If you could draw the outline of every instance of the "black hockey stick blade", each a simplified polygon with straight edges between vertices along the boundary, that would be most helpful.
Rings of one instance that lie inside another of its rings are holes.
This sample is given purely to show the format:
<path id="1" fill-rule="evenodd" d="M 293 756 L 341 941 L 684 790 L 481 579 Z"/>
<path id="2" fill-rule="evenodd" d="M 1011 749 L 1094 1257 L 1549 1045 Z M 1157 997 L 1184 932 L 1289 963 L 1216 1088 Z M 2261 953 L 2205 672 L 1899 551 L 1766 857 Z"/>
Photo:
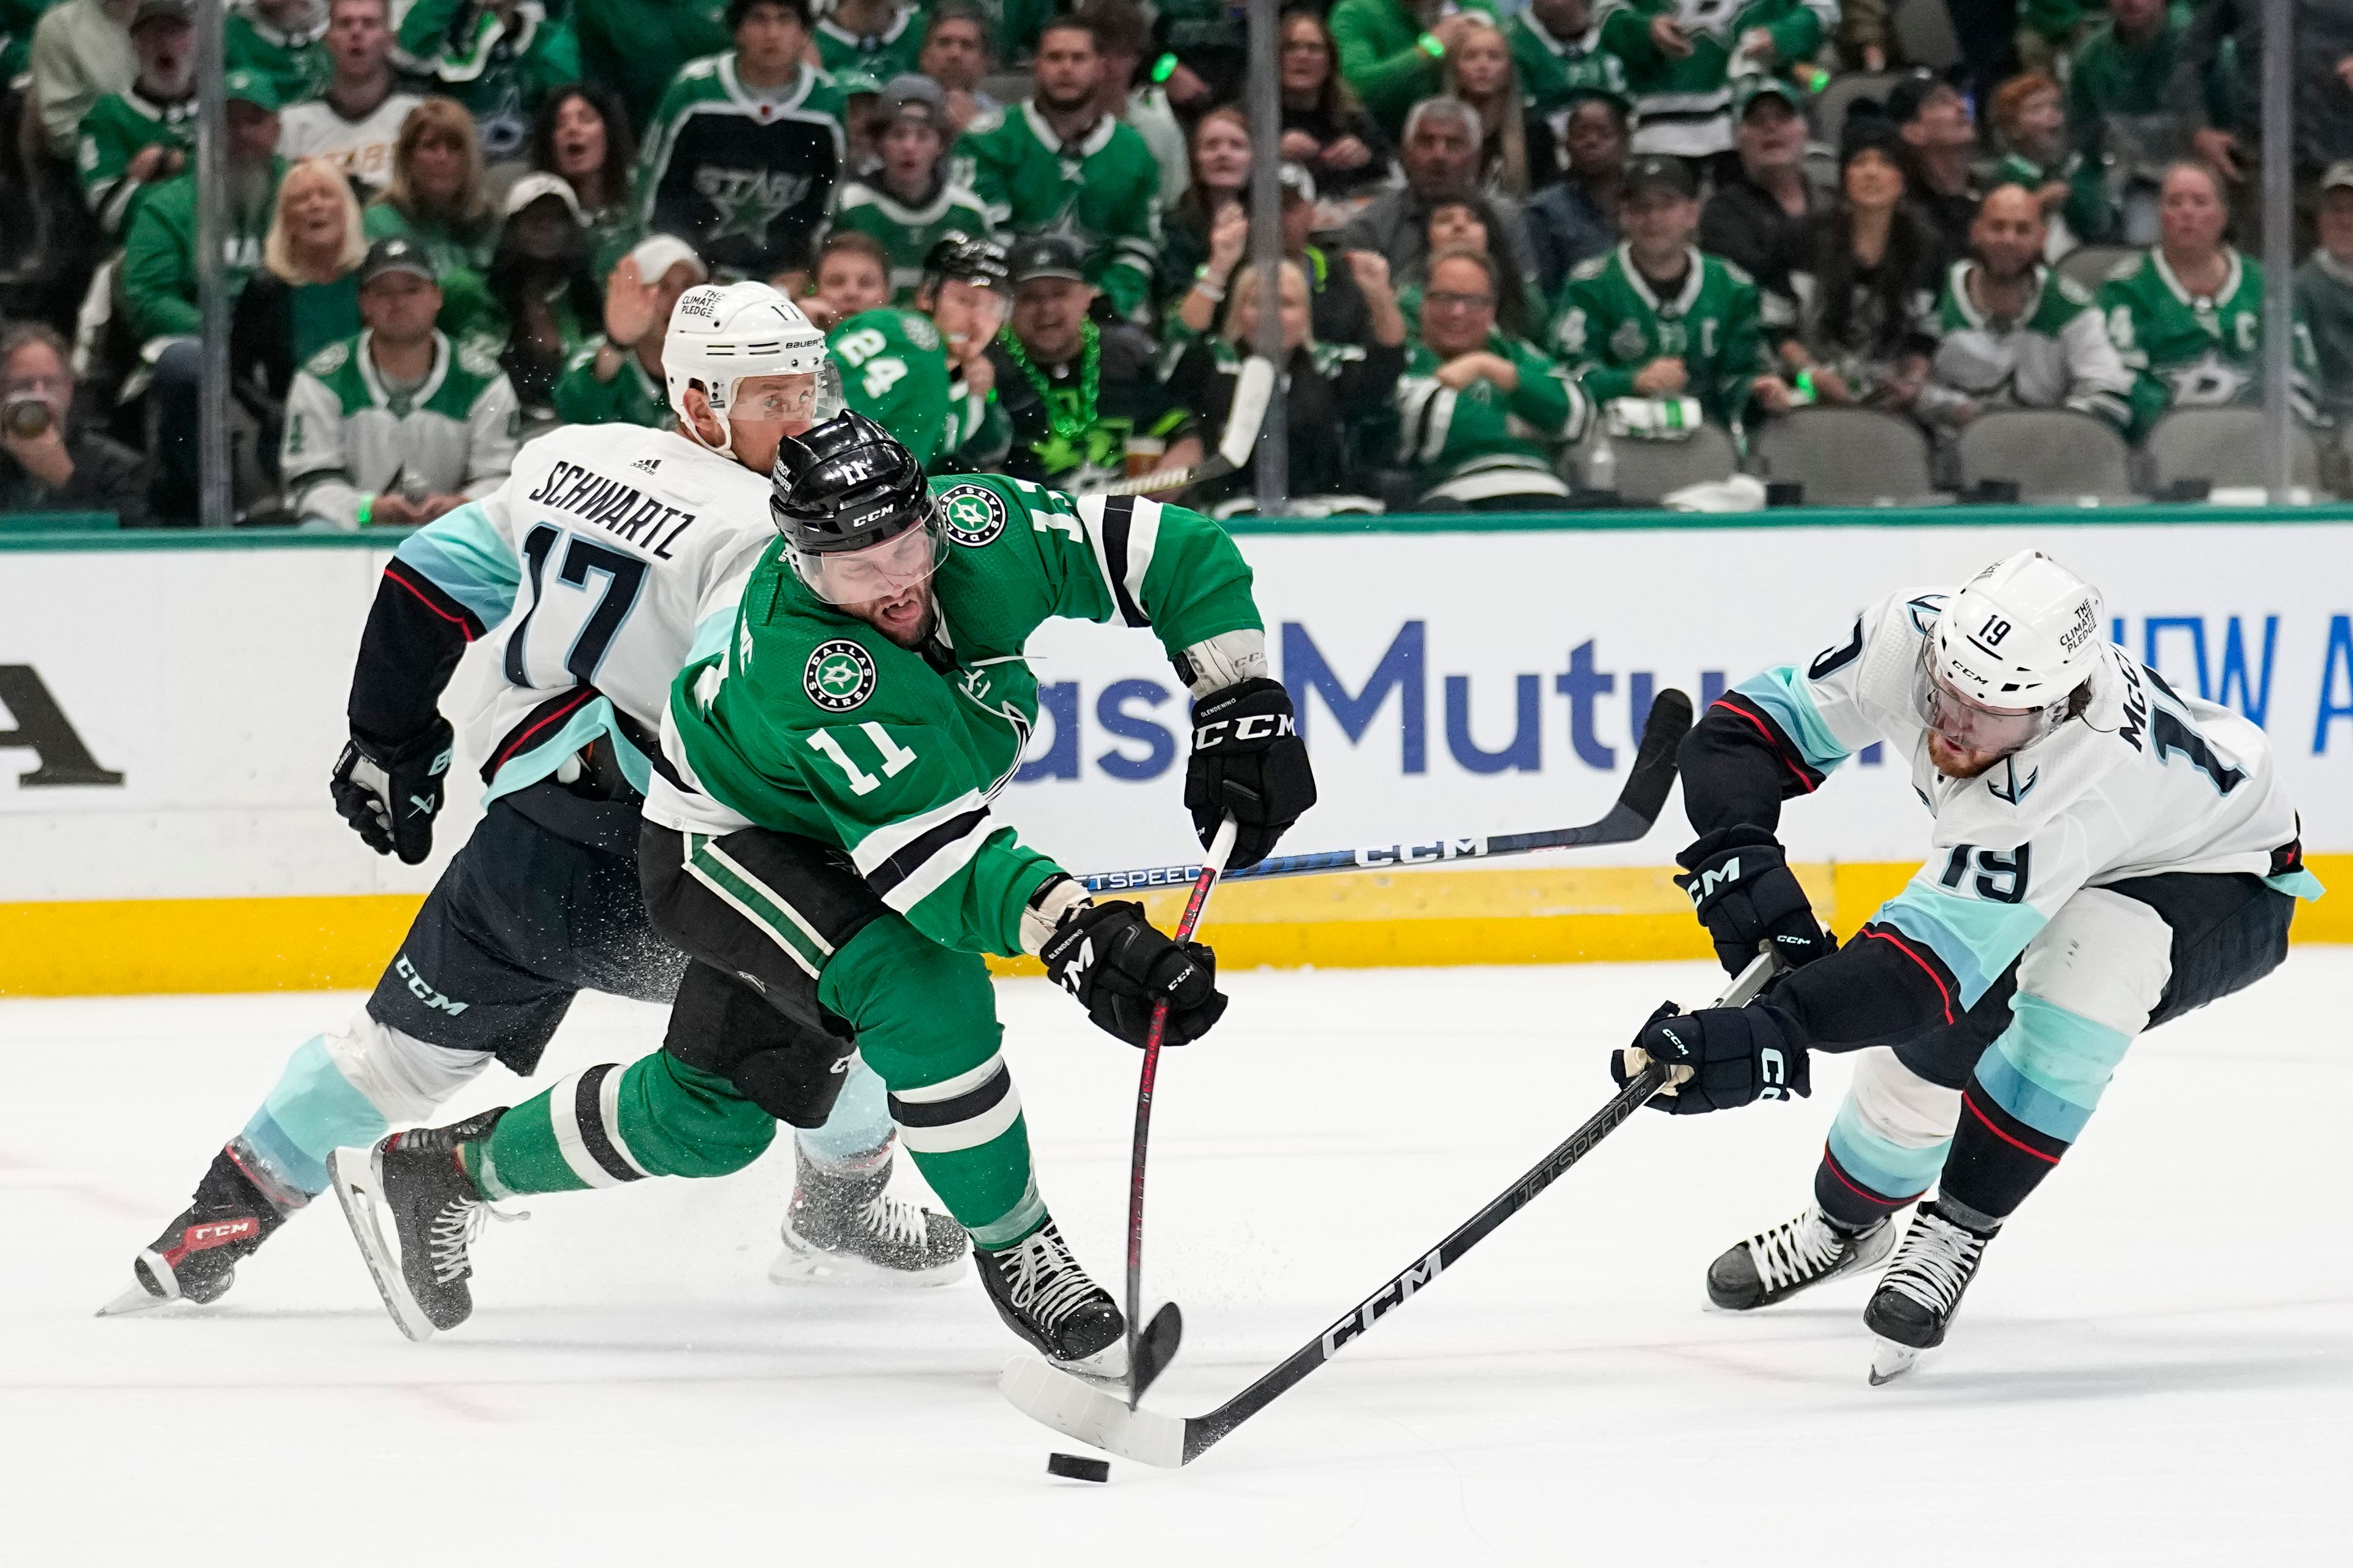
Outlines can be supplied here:
<path id="1" fill-rule="evenodd" d="M 1632 814 L 1646 828 L 1658 818 L 1677 775 L 1679 747 L 1694 724 L 1693 702 L 1686 693 L 1672 688 L 1658 692 L 1646 719 L 1642 737 L 1627 782 L 1620 794 L 1617 808 Z"/>
<path id="2" fill-rule="evenodd" d="M 1134 1406 L 1172 1362 L 1180 1347 L 1183 1331 L 1182 1313 L 1174 1301 L 1164 1304 L 1145 1328 L 1131 1352 L 1129 1405 Z"/>

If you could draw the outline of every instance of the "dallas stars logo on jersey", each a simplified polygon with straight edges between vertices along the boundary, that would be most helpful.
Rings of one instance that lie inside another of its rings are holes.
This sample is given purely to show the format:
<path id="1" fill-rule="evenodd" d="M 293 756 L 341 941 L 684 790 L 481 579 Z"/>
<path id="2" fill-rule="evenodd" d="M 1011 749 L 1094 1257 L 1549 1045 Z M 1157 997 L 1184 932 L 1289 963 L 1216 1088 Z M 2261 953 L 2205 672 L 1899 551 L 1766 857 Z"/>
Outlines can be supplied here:
<path id="1" fill-rule="evenodd" d="M 960 484 L 940 493 L 938 500 L 942 519 L 952 542 L 972 548 L 987 545 L 1001 534 L 1008 521 L 1005 505 L 995 491 L 979 484 Z"/>
<path id="2" fill-rule="evenodd" d="M 814 704 L 829 712 L 846 711 L 860 706 L 872 693 L 877 678 L 874 658 L 861 645 L 848 639 L 835 639 L 821 644 L 810 654 L 802 681 L 805 693 Z"/>

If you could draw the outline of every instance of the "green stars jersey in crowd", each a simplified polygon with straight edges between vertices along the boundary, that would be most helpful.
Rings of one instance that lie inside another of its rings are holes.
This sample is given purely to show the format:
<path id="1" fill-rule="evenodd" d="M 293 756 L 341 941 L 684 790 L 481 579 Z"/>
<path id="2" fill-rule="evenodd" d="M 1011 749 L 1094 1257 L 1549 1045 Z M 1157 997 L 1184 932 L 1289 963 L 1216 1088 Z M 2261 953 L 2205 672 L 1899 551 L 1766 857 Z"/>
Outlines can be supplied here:
<path id="1" fill-rule="evenodd" d="M 781 540 L 765 551 L 744 589 L 731 637 L 687 664 L 673 686 L 670 717 L 715 832 L 752 824 L 841 847 L 882 900 L 934 942 L 965 952 L 1019 953 L 1019 918 L 1027 899 L 1058 867 L 991 816 L 987 804 L 1012 776 L 1038 719 L 1038 681 L 1021 652 L 1041 623 L 1058 617 L 1150 626 L 1171 655 L 1225 632 L 1261 627 L 1249 569 L 1229 537 L 1200 513 L 1141 500 L 1082 500 L 996 475 L 930 481 L 949 540 L 934 584 L 946 633 L 925 658 L 814 596 L 789 565 Z"/>
<path id="2" fill-rule="evenodd" d="M 2259 262 L 2226 247 L 2229 266 L 2221 289 L 2211 298 L 2195 297 L 2185 288 L 2155 247 L 2120 266 L 2098 291 L 2098 304 L 2117 353 L 2135 378 L 2131 397 L 2134 437 L 2137 440 L 2169 407 L 2259 405 L 2262 400 L 2261 353 L 2263 277 Z M 2316 362 L 2308 331 L 2300 319 L 2295 325 L 2291 393 L 2297 415 L 2308 422 L 2316 416 L 2309 395 Z"/>
<path id="3" fill-rule="evenodd" d="M 820 7 L 811 34 L 824 68 L 828 72 L 862 71 L 885 83 L 894 75 L 916 72 L 929 15 L 921 5 L 902 5 L 894 10 L 886 26 L 877 34 L 857 34 L 839 25 L 832 6 Z"/>
<path id="4" fill-rule="evenodd" d="M 564 423 L 577 425 L 622 424 L 661 429 L 672 425 L 675 416 L 668 405 L 666 386 L 644 369 L 634 350 L 620 351 L 621 364 L 610 382 L 596 381 L 594 363 L 607 341 L 600 334 L 587 339 L 571 356 L 550 397 L 554 413 Z"/>
<path id="5" fill-rule="evenodd" d="M 510 470 L 520 428 L 520 410 L 512 389 L 492 353 L 480 348 L 453 346 L 447 335 L 436 332 L 434 362 L 424 384 L 413 393 L 395 395 L 375 371 L 365 332 L 320 352 L 297 374 L 289 393 L 280 463 L 290 505 L 298 514 L 356 528 L 362 500 L 407 480 L 421 483 L 430 494 L 486 492 Z"/>
<path id="6" fill-rule="evenodd" d="M 1632 264 L 1628 247 L 1622 245 L 1603 256 L 1589 258 L 1574 268 L 1565 285 L 1551 335 L 1554 352 L 1597 404 L 1636 395 L 1634 378 L 1643 367 L 1658 358 L 1681 359 L 1688 378 L 1683 395 L 1698 398 L 1708 419 L 1730 427 L 1737 425 L 1747 405 L 1752 382 L 1767 369 L 1762 356 L 1758 289 L 1746 272 L 1732 263 L 1691 248 L 1683 289 L 1673 298 L 1661 300 Z"/>
<path id="7" fill-rule="evenodd" d="M 1776 70 L 1812 58 L 1840 20 L 1839 0 L 1602 0 L 1596 16 L 1603 47 L 1622 59 L 1638 113 L 1634 151 L 1703 157 L 1733 146 L 1731 72 L 1738 40 L 1751 30 L 1762 28 L 1774 39 Z M 1666 54 L 1651 38 L 1651 25 L 1662 16 L 1674 18 L 1691 47 L 1681 58 Z"/>
<path id="8" fill-rule="evenodd" d="M 288 106 L 322 95 L 331 79 L 332 70 L 322 43 L 328 26 L 328 6 L 322 5 L 317 8 L 315 23 L 307 29 L 292 33 L 281 32 L 245 5 L 231 6 L 224 25 L 225 69 L 250 69 L 267 78 L 277 89 L 281 104 Z"/>
<path id="9" fill-rule="evenodd" d="M 197 101 L 193 95 L 180 103 L 166 105 L 151 102 L 134 88 L 129 91 L 100 97 L 82 119 L 76 169 L 87 201 L 107 235 L 120 234 L 147 186 L 127 177 L 129 165 L 141 150 L 158 144 L 185 153 L 194 147 Z"/>
<path id="10" fill-rule="evenodd" d="M 887 308 L 862 312 L 841 322 L 828 337 L 828 350 L 839 365 L 845 398 L 850 407 L 889 429 L 927 469 L 935 468 L 977 434 L 990 405 L 964 393 L 961 382 L 953 379 L 938 331 L 930 319 L 915 311 Z"/>
<path id="11" fill-rule="evenodd" d="M 776 271 L 808 266 L 845 154 L 842 97 L 828 74 L 803 66 L 790 84 L 774 94 L 755 93 L 740 83 L 733 51 L 692 62 L 670 87 L 647 132 L 638 186 L 645 228 L 679 236 L 696 247 L 715 271 L 765 280 Z"/>
<path id="12" fill-rule="evenodd" d="M 1490 380 L 1479 378 L 1459 391 L 1441 386 L 1435 376 L 1444 361 L 1417 338 L 1410 342 L 1405 374 L 1396 386 L 1398 438 L 1396 460 L 1411 468 L 1426 489 L 1490 468 L 1551 469 L 1556 446 L 1582 436 L 1591 406 L 1567 370 L 1527 343 L 1492 332 L 1486 351 L 1509 362 L 1517 374 L 1517 386 L 1507 392 Z"/>
<path id="13" fill-rule="evenodd" d="M 1601 93 L 1631 101 L 1624 68 L 1618 57 L 1601 49 L 1599 24 L 1574 39 L 1563 40 L 1555 37 L 1532 11 L 1522 10 L 1504 26 L 1526 107 L 1555 121 L 1556 127 L 1577 99 Z"/>
<path id="14" fill-rule="evenodd" d="M 936 242 L 953 233 L 976 238 L 987 237 L 993 229 L 984 205 L 976 193 L 952 180 L 944 180 L 931 200 L 916 207 L 903 205 L 878 184 L 852 180 L 842 188 L 834 220 L 836 229 L 866 234 L 881 245 L 889 259 L 889 277 L 896 302 L 910 306 L 922 281 L 924 260 Z"/>
<path id="15" fill-rule="evenodd" d="M 985 204 L 993 226 L 1026 234 L 1060 228 L 1074 234 L 1088 249 L 1087 274 L 1122 318 L 1133 318 L 1148 304 L 1159 238 L 1157 210 L 1159 166 L 1141 135 L 1125 123 L 1105 115 L 1082 142 L 1065 147 L 1030 101 L 976 120 L 955 144 L 956 182 L 967 185 Z"/>

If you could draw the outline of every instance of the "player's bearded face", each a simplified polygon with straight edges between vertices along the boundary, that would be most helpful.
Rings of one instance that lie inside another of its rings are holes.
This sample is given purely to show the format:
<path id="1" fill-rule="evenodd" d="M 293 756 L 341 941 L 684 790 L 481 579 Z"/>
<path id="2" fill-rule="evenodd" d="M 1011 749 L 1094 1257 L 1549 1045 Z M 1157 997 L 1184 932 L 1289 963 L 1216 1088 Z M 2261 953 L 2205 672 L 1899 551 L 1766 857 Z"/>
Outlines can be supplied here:
<path id="1" fill-rule="evenodd" d="M 822 598 L 874 626 L 901 647 L 916 647 L 930 636 L 935 618 L 932 583 L 938 558 L 936 537 L 929 528 L 916 527 L 866 550 L 814 557 L 810 584 Z"/>
<path id="2" fill-rule="evenodd" d="M 2052 710 L 2044 709 L 2020 710 L 1991 708 L 1977 703 L 1957 690 L 1936 671 L 1925 651 L 1917 686 L 1920 714 L 1927 727 L 1930 759 L 1940 773 L 1956 779 L 1973 778 L 2051 731 Z"/>

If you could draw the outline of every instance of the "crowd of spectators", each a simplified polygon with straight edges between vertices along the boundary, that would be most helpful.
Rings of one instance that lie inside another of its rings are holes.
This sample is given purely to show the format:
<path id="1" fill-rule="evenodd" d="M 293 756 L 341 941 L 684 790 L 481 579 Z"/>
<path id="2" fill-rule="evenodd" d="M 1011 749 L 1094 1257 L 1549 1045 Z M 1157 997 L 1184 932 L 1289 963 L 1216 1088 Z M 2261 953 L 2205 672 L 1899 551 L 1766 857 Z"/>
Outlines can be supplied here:
<path id="1" fill-rule="evenodd" d="M 224 188 L 197 189 L 194 0 L 0 0 L 0 110 L 17 136 L 0 170 L 0 510 L 113 510 L 127 522 L 193 521 L 202 400 L 227 403 L 240 516 L 339 527 L 422 522 L 497 480 L 518 441 L 562 421 L 667 422 L 660 331 L 678 295 L 700 280 L 774 280 L 829 332 L 850 405 L 900 420 L 934 469 L 998 469 L 1066 487 L 1191 468 L 1216 444 L 1262 315 L 1281 320 L 1292 492 L 1313 505 L 1554 507 L 1603 500 L 1627 443 L 1678 443 L 1712 426 L 1738 457 L 1773 423 L 1816 405 L 1868 408 L 1917 428 L 1942 465 L 1989 411 L 2071 409 L 2140 443 L 2174 410 L 2259 401 L 2263 280 L 2253 250 L 2265 159 L 2290 163 L 2297 240 L 2295 419 L 2331 453 L 2353 418 L 2353 6 L 2295 0 L 2296 83 L 2289 145 L 2262 145 L 2254 89 L 2265 6 L 2250 0 L 1293 0 L 1279 23 L 1281 266 L 1252 267 L 1246 23 L 1226 0 L 236 0 L 227 25 Z M 195 244 L 200 206 L 222 215 L 232 307 L 227 387 L 205 384 Z M 1907 67 L 1892 9 L 1947 8 L 1957 58 Z M 1247 505 L 1248 471 L 1190 491 L 1201 505 Z"/>

